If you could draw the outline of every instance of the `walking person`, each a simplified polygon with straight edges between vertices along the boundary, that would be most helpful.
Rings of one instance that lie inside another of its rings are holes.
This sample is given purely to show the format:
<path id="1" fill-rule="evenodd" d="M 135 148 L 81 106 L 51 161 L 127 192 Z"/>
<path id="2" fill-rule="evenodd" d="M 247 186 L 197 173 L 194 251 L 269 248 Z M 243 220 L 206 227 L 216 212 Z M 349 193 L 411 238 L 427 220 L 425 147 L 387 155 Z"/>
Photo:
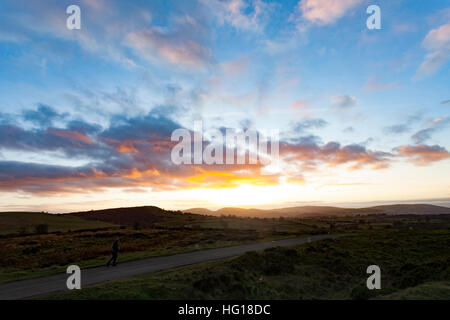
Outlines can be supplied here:
<path id="1" fill-rule="evenodd" d="M 114 266 L 116 266 L 117 256 L 118 258 L 119 244 L 119 238 L 117 238 L 114 242 L 112 246 L 112 256 L 108 262 L 107 262 L 106 266 L 109 267 L 112 262 L 113 267 Z"/>

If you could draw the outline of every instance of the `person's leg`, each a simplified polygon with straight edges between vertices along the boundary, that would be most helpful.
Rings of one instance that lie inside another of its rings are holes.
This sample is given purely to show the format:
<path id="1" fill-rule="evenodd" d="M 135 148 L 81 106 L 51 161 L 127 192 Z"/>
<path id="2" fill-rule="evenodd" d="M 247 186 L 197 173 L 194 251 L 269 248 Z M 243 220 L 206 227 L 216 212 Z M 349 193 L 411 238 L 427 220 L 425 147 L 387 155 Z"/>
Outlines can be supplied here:
<path id="1" fill-rule="evenodd" d="M 109 266 L 114 259 L 114 253 L 107 263 L 106 266 Z"/>
<path id="2" fill-rule="evenodd" d="M 115 266 L 116 266 L 116 263 L 118 255 L 116 252 L 114 255 L 113 253 L 112 261 L 113 259 L 112 265 Z"/>

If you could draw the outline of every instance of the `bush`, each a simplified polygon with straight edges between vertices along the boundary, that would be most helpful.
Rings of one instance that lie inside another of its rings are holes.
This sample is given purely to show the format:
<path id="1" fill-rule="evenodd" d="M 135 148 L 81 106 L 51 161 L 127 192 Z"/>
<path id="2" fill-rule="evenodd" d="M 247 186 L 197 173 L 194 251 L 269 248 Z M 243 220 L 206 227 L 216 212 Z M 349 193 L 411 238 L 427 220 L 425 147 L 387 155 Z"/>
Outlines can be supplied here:
<path id="1" fill-rule="evenodd" d="M 40 224 L 35 226 L 35 233 L 38 234 L 44 234 L 48 233 L 49 226 L 47 225 L 49 224 Z"/>
<path id="2" fill-rule="evenodd" d="M 370 290 L 365 286 L 363 285 L 358 285 L 352 289 L 350 295 L 351 299 L 356 300 L 367 300 L 370 298 L 371 294 Z"/>
<path id="3" fill-rule="evenodd" d="M 18 231 L 19 235 L 25 235 L 29 233 L 29 229 L 28 226 L 20 226 L 19 230 Z"/>

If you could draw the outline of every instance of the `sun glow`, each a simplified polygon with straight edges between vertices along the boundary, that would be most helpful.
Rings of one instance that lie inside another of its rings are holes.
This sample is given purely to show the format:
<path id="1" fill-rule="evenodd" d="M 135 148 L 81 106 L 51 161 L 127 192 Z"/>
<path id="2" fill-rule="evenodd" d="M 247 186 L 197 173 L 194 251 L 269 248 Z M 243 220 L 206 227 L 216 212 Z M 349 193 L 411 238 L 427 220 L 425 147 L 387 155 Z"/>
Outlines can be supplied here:
<path id="1" fill-rule="evenodd" d="M 195 190 L 194 193 L 202 194 L 204 199 L 206 199 L 214 206 L 220 207 L 227 206 L 258 206 L 275 203 L 278 199 L 277 194 L 279 193 L 274 190 L 279 188 L 271 186 L 264 186 L 242 185 L 236 188 L 216 189 L 209 189 Z"/>

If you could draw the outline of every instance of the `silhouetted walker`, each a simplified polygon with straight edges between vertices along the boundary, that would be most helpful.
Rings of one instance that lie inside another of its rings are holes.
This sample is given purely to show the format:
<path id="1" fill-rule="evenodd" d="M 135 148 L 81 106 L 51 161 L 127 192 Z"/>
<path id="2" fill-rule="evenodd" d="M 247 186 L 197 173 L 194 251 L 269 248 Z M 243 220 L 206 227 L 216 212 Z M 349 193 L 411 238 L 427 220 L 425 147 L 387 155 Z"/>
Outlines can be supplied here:
<path id="1" fill-rule="evenodd" d="M 118 258 L 119 244 L 119 239 L 116 239 L 113 244 L 112 247 L 112 256 L 106 265 L 108 268 L 112 262 L 113 267 L 114 266 L 116 266 L 117 256 Z"/>

